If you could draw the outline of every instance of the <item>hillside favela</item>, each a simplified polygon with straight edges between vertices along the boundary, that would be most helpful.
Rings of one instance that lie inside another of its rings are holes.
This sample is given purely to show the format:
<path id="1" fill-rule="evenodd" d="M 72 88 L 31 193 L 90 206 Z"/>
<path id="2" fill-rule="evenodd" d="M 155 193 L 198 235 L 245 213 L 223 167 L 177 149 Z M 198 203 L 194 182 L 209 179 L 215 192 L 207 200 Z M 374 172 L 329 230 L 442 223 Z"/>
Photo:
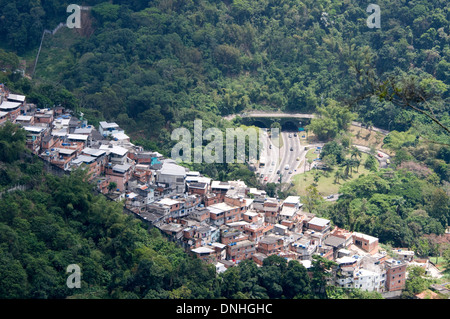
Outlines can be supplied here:
<path id="1" fill-rule="evenodd" d="M 450 5 L 444 1 L 383 1 L 379 2 L 286 0 L 110 1 L 97 0 L 74 3 L 0 1 L 0 299 L 121 299 L 172 300 L 163 307 L 168 314 L 208 316 L 243 315 L 279 315 L 314 300 L 394 300 L 432 300 L 438 304 L 450 298 L 450 116 Z M 288 304 L 278 304 L 276 300 L 289 300 Z"/>

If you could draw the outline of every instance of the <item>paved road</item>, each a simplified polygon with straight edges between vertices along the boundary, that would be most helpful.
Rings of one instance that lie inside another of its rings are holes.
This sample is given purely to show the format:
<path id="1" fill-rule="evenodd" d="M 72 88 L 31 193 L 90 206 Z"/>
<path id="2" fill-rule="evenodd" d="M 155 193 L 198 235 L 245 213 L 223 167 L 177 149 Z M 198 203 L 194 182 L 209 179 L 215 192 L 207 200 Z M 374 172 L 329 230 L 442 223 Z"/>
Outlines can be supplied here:
<path id="1" fill-rule="evenodd" d="M 375 156 L 379 162 L 380 164 L 380 168 L 387 168 L 388 164 L 387 161 L 388 159 L 390 162 L 391 157 L 387 154 L 383 152 L 379 151 L 376 151 L 376 155 Z M 353 145 L 356 147 L 362 152 L 370 154 L 370 148 L 365 146 L 357 145 Z"/>
<path id="2" fill-rule="evenodd" d="M 314 167 L 314 162 L 311 167 L 307 164 L 306 157 L 306 153 L 312 148 L 322 147 L 325 143 L 307 144 L 305 140 L 300 138 L 302 134 L 301 132 L 295 136 L 293 132 L 281 132 L 280 137 L 283 142 L 283 146 L 279 149 L 275 137 L 270 138 L 265 131 L 262 141 L 265 158 L 265 163 L 264 167 L 260 167 L 257 171 L 262 174 L 261 181 L 264 183 L 275 183 L 280 182 L 278 171 L 282 174 L 281 183 L 289 183 L 294 175 L 305 172 Z M 377 151 L 376 156 L 381 168 L 386 168 L 388 165 L 387 160 L 390 160 L 390 156 L 382 151 Z M 362 152 L 370 154 L 371 150 L 368 146 L 354 145 Z M 338 198 L 340 194 L 334 194 L 335 196 L 328 200 L 332 201 Z M 285 168 L 288 164 L 288 169 Z"/>
<path id="3" fill-rule="evenodd" d="M 301 143 L 301 133 L 297 134 L 296 132 L 281 132 L 279 137 L 282 141 L 283 147 L 279 148 L 275 137 L 270 138 L 266 133 L 263 133 L 265 138 L 262 140 L 265 157 L 265 167 L 258 168 L 258 172 L 264 175 L 261 179 L 263 183 L 274 183 L 279 182 L 280 175 L 276 173 L 279 171 L 282 176 L 281 183 L 287 183 L 291 181 L 292 176 L 296 174 L 300 169 L 299 165 L 305 158 L 307 151 L 305 151 L 306 142 Z M 287 165 L 289 169 L 285 169 Z"/>
<path id="4" fill-rule="evenodd" d="M 265 166 L 256 170 L 264 176 L 260 179 L 264 183 L 278 183 L 280 175 L 276 173 L 279 171 L 282 175 L 281 183 L 289 183 L 293 175 L 309 170 L 311 168 L 307 164 L 305 146 L 309 149 L 324 145 L 324 143 L 319 143 L 312 145 L 306 144 L 305 140 L 300 138 L 303 132 L 295 132 L 298 136 L 294 136 L 294 132 L 285 132 L 280 132 L 280 137 L 283 142 L 283 146 L 279 149 L 274 137 L 270 138 L 266 131 L 262 140 L 265 157 Z M 305 118 L 314 118 L 315 114 L 297 113 L 280 113 L 272 112 L 257 111 L 253 112 L 238 114 L 242 117 L 274 117 Z M 382 169 L 388 166 L 387 160 L 390 160 L 390 156 L 383 152 L 377 150 L 376 157 Z M 370 153 L 370 148 L 359 145 L 354 145 L 363 152 Z M 372 130 L 380 132 L 385 135 L 389 133 L 388 131 L 373 127 Z M 231 120 L 237 116 L 236 113 L 223 118 Z M 361 127 L 361 123 L 353 121 L 352 125 Z M 339 197 L 336 193 L 334 198 L 329 200 L 334 200 Z M 289 168 L 285 170 L 287 164 Z"/>
<path id="5" fill-rule="evenodd" d="M 300 163 L 297 159 L 302 157 L 303 153 L 305 153 L 304 146 L 302 147 L 299 136 L 294 136 L 294 133 L 290 132 L 282 132 L 281 134 L 283 141 L 283 146 L 281 149 L 281 155 L 282 153 L 280 164 L 278 169 L 280 170 L 280 174 L 282 174 L 282 183 L 287 183 L 291 180 L 292 176 L 296 171 Z"/>

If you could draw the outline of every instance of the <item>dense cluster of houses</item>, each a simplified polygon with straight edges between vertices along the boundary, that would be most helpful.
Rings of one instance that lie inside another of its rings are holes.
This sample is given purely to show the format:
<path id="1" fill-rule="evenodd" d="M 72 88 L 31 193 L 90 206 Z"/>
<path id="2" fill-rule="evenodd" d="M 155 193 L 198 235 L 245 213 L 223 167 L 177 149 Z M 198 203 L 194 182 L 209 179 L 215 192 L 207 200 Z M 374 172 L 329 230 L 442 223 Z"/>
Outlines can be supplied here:
<path id="1" fill-rule="evenodd" d="M 346 288 L 357 288 L 385 293 L 401 291 L 405 285 L 407 264 L 413 261 L 414 252 L 403 249 L 396 249 L 388 254 L 379 248 L 378 239 L 369 235 L 333 227 L 330 221 L 311 214 L 304 210 L 299 196 L 290 196 L 283 200 L 269 197 L 263 190 L 248 187 L 243 181 L 217 181 L 189 170 L 156 152 L 148 151 L 131 143 L 130 139 L 116 123 L 100 122 L 98 128 L 88 124 L 86 120 L 74 116 L 61 107 L 42 109 L 26 102 L 25 96 L 12 94 L 0 85 L 0 125 L 7 120 L 21 125 L 27 132 L 27 147 L 45 161 L 62 171 L 69 172 L 79 167 L 87 169 L 98 190 L 113 200 L 124 200 L 125 209 L 165 233 L 169 238 L 200 258 L 215 265 L 218 273 L 246 259 L 251 259 L 259 265 L 269 256 L 275 254 L 288 259 L 298 260 L 307 268 L 311 267 L 312 255 L 319 255 L 337 263 L 330 280 L 335 285 Z"/>

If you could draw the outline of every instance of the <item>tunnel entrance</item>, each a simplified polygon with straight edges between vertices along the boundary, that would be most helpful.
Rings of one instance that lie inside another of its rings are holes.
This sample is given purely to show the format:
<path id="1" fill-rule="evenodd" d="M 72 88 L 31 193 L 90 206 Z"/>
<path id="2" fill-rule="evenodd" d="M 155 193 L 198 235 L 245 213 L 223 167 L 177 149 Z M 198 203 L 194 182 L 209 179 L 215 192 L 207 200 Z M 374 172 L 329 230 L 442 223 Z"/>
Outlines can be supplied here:
<path id="1" fill-rule="evenodd" d="M 261 128 L 269 128 L 269 126 L 265 123 L 261 121 L 257 120 L 252 120 L 254 121 L 251 121 L 250 125 L 251 125 Z"/>
<path id="2" fill-rule="evenodd" d="M 299 128 L 297 124 L 293 121 L 287 121 L 283 123 L 282 122 L 281 128 L 282 126 L 282 131 L 297 132 L 298 132 L 298 128 Z"/>

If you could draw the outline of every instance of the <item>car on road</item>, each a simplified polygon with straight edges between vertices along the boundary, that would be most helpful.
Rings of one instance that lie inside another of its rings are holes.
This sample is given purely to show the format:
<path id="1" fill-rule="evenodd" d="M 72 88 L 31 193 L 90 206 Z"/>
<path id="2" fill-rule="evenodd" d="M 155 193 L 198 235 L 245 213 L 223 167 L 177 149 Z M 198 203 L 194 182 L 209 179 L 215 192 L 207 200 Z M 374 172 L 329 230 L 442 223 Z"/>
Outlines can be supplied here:
<path id="1" fill-rule="evenodd" d="M 293 147 L 290 147 L 290 151 L 293 151 Z"/>
<path id="2" fill-rule="evenodd" d="M 285 167 L 285 170 L 289 170 L 289 165 L 288 163 Z"/>
<path id="3" fill-rule="evenodd" d="M 327 196 L 327 200 L 328 199 L 334 198 L 334 195 L 331 195 Z"/>
<path id="4" fill-rule="evenodd" d="M 288 137 L 291 138 L 292 136 L 292 134 L 289 134 Z"/>
<path id="5" fill-rule="evenodd" d="M 268 177 L 267 175 L 264 179 L 264 181 L 268 181 Z"/>
<path id="6" fill-rule="evenodd" d="M 269 173 L 272 173 L 273 171 L 273 169 L 271 167 L 269 170 Z"/>
<path id="7" fill-rule="evenodd" d="M 297 137 L 297 133 L 294 133 L 294 137 Z"/>
<path id="8" fill-rule="evenodd" d="M 293 170 L 289 171 L 289 175 L 290 174 L 294 173 L 291 171 Z"/>
<path id="9" fill-rule="evenodd" d="M 274 160 L 271 165 L 274 166 L 275 164 Z"/>
<path id="10" fill-rule="evenodd" d="M 280 174 L 280 170 L 277 170 L 276 174 Z"/>
<path id="11" fill-rule="evenodd" d="M 269 149 L 272 149 L 272 144 L 269 144 Z"/>
<path id="12" fill-rule="evenodd" d="M 378 155 L 381 159 L 383 156 L 383 154 L 382 153 L 378 153 Z"/>
<path id="13" fill-rule="evenodd" d="M 300 158 L 298 157 L 297 156 L 296 161 L 300 161 Z"/>
<path id="14" fill-rule="evenodd" d="M 260 178 L 263 178 L 264 176 L 265 175 L 261 173 Z"/>

